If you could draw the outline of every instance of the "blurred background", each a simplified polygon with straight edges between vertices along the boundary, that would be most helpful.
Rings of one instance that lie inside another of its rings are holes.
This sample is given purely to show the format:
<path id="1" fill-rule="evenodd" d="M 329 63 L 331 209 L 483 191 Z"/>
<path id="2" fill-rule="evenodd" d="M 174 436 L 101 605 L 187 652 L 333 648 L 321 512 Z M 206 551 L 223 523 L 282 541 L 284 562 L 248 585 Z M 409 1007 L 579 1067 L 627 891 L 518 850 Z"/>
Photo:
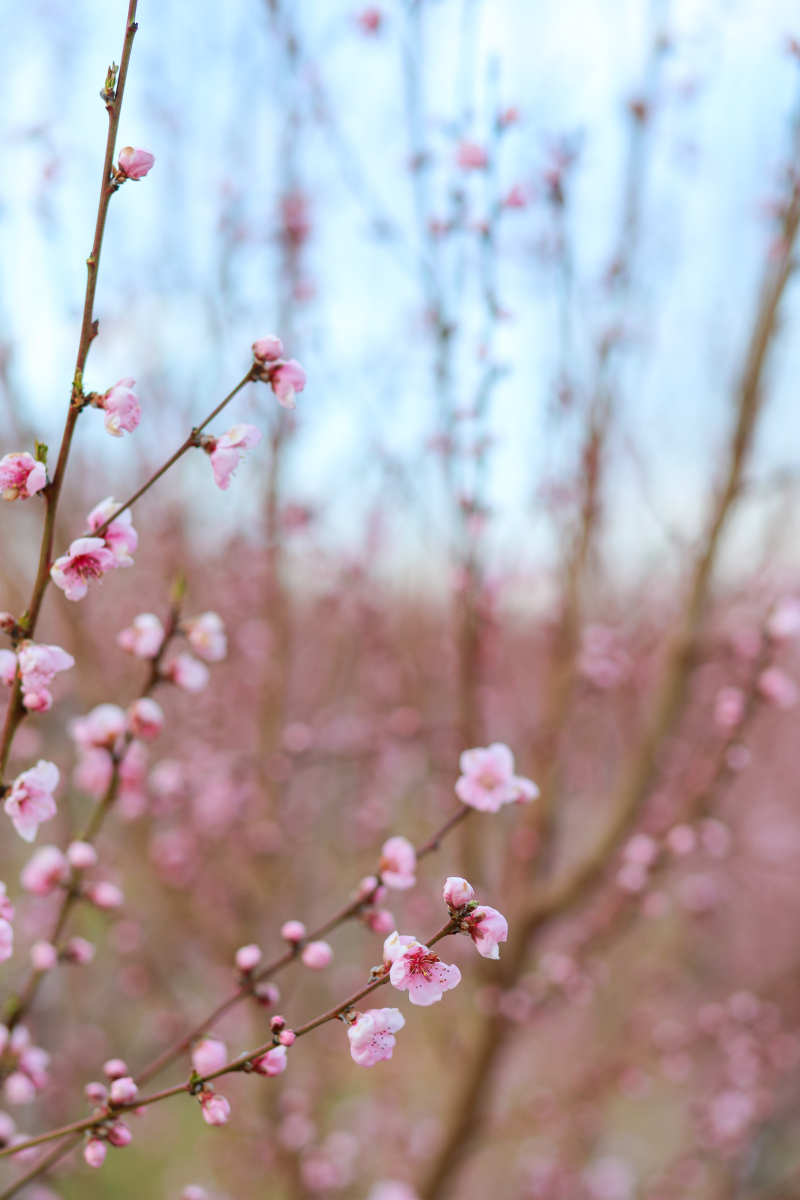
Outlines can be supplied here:
<path id="1" fill-rule="evenodd" d="M 81 1087 L 113 1053 L 139 1068 L 227 993 L 235 948 L 253 940 L 273 954 L 286 918 L 317 925 L 341 905 L 393 833 L 424 841 L 453 812 L 460 751 L 501 739 L 544 792 L 541 806 L 473 817 L 420 866 L 417 888 L 388 898 L 400 930 L 424 937 L 443 924 L 442 880 L 463 874 L 528 937 L 485 965 L 465 938 L 446 946 L 465 983 L 432 1010 L 408 1009 L 393 1060 L 367 1074 L 354 1064 L 338 1022 L 298 1042 L 280 1079 L 235 1078 L 226 1088 L 234 1113 L 225 1129 L 206 1129 L 194 1104 L 172 1100 L 134 1123 L 135 1142 L 96 1172 L 69 1158 L 29 1198 L 178 1197 L 193 1184 L 214 1200 L 508 1196 L 514 1200 L 774 1200 L 797 1195 L 800 1041 L 796 650 L 773 612 L 797 587 L 798 297 L 792 274 L 799 172 L 800 24 L 789 0 L 384 0 L 376 6 L 277 0 L 141 4 L 118 142 L 152 150 L 156 168 L 113 197 L 104 243 L 87 391 L 134 375 L 144 414 L 135 435 L 110 440 L 94 409 L 82 416 L 58 519 L 57 552 L 83 531 L 87 511 L 108 495 L 126 499 L 247 371 L 253 339 L 275 332 L 309 375 L 295 412 L 280 409 L 266 386 L 250 384 L 211 429 L 252 421 L 265 434 L 223 494 L 203 453 L 190 454 L 133 510 L 140 541 L 134 570 L 111 575 L 79 605 L 49 594 L 37 638 L 66 647 L 79 665 L 57 682 L 54 710 L 26 722 L 14 743 L 14 771 L 49 757 L 63 770 L 58 815 L 36 842 L 64 846 L 91 808 L 65 724 L 103 701 L 127 705 L 145 677 L 114 640 L 140 611 L 166 615 L 177 569 L 186 571 L 188 614 L 217 610 L 227 625 L 230 654 L 199 697 L 161 687 L 167 730 L 132 766 L 99 844 L 104 877 L 122 885 L 127 905 L 114 918 L 81 908 L 72 929 L 99 945 L 95 963 L 47 979 L 27 1026 L 52 1057 L 49 1087 L 12 1116 L 27 1134 L 82 1115 Z M 74 366 L 107 122 L 98 91 L 121 46 L 124 4 L 0 3 L 0 396 L 3 453 L 59 442 Z M 294 966 L 280 978 L 280 1011 L 296 1026 L 355 990 L 381 956 L 381 939 L 357 922 L 330 936 L 336 959 L 325 973 Z M 0 608 L 23 612 L 39 554 L 38 501 L 3 511 Z M 48 934 L 55 898 L 20 898 L 16 956 L 2 968 L 7 991 L 20 984 L 29 943 Z M 215 1028 L 234 1054 L 264 1040 L 269 1011 L 239 1007 Z M 0 867 L 13 899 L 28 847 L 6 837 Z M 537 896 L 578 875 L 552 910 Z M 718 697 L 732 687 L 742 699 L 738 720 Z M 409 1194 L 373 1191 L 384 1180 L 405 1181 Z"/>

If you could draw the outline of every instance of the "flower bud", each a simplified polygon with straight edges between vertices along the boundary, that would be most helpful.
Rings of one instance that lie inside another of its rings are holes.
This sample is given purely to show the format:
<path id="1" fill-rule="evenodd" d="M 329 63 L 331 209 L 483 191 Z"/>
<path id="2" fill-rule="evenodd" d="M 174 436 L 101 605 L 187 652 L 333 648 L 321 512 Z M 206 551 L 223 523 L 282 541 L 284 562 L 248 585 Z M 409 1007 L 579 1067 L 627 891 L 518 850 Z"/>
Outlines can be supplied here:
<path id="1" fill-rule="evenodd" d="M 98 858 L 97 852 L 94 847 L 89 843 L 81 841 L 74 841 L 69 846 L 66 853 L 67 860 L 72 867 L 77 870 L 85 870 L 97 864 Z"/>
<path id="2" fill-rule="evenodd" d="M 193 1068 L 199 1075 L 204 1076 L 212 1074 L 225 1066 L 228 1060 L 227 1048 L 222 1041 L 211 1037 L 203 1037 L 195 1045 L 192 1050 L 191 1057 Z"/>
<path id="3" fill-rule="evenodd" d="M 107 1078 L 113 1081 L 128 1075 L 128 1068 L 126 1063 L 118 1057 L 107 1061 L 104 1065 L 103 1071 Z"/>
<path id="4" fill-rule="evenodd" d="M 296 944 L 302 941 L 306 934 L 306 927 L 302 922 L 295 920 L 289 920 L 281 928 L 281 936 L 287 941 L 292 944 Z"/>
<path id="5" fill-rule="evenodd" d="M 89 1082 L 84 1089 L 84 1094 L 87 1101 L 94 1106 L 104 1105 L 108 1096 L 108 1090 L 101 1082 Z"/>
<path id="6" fill-rule="evenodd" d="M 280 992 L 277 986 L 271 983 L 258 983 L 254 990 L 254 994 L 257 1001 L 262 1007 L 271 1007 L 280 1002 Z"/>
<path id="7" fill-rule="evenodd" d="M 106 1136 L 110 1144 L 115 1147 L 120 1148 L 124 1147 L 130 1144 L 133 1136 L 128 1126 L 119 1121 L 114 1121 L 107 1126 Z"/>
<path id="8" fill-rule="evenodd" d="M 84 1158 L 88 1165 L 94 1168 L 99 1168 L 103 1163 L 106 1157 L 107 1149 L 106 1143 L 101 1139 L 94 1137 L 90 1137 L 86 1142 L 83 1153 Z"/>
<path id="9" fill-rule="evenodd" d="M 304 964 L 312 969 L 324 969 L 329 965 L 333 958 L 333 951 L 331 947 L 327 942 L 321 941 L 315 941 L 306 945 L 301 954 L 301 959 Z"/>
<path id="10" fill-rule="evenodd" d="M 111 1086 L 109 1095 L 112 1104 L 122 1105 L 131 1103 L 135 1098 L 138 1090 L 132 1078 L 128 1076 L 115 1079 Z"/>
<path id="11" fill-rule="evenodd" d="M 133 737 L 145 740 L 153 740 L 159 736 L 163 729 L 164 723 L 164 715 L 160 705 L 150 697 L 143 697 L 134 701 L 127 710 L 128 728 Z"/>
<path id="12" fill-rule="evenodd" d="M 230 1104 L 223 1096 L 210 1092 L 204 1092 L 199 1096 L 202 1109 L 203 1116 L 208 1125 L 217 1126 L 227 1123 L 230 1113 Z"/>
<path id="13" fill-rule="evenodd" d="M 296 1037 L 295 1033 L 291 1029 L 286 1029 L 279 1033 L 278 1038 L 279 1043 L 283 1046 L 288 1047 L 294 1044 Z"/>
<path id="14" fill-rule="evenodd" d="M 280 1015 L 274 1015 L 270 1021 L 270 1028 L 273 1033 L 278 1033 L 286 1028 L 286 1022 L 284 1017 Z"/>
<path id="15" fill-rule="evenodd" d="M 283 353 L 283 345 L 280 339 L 274 335 L 268 335 L 253 343 L 253 353 L 254 359 L 258 362 L 275 362 L 280 359 Z"/>
<path id="16" fill-rule="evenodd" d="M 466 880 L 460 877 L 449 877 L 446 881 L 444 888 L 444 899 L 449 908 L 459 909 L 466 905 L 474 897 L 474 889 Z"/>
<path id="17" fill-rule="evenodd" d="M 126 178 L 137 181 L 146 176 L 153 167 L 155 160 L 155 156 L 145 149 L 126 146 L 119 152 L 118 167 L 120 171 Z"/>
<path id="18" fill-rule="evenodd" d="M 53 970 L 57 964 L 58 960 L 58 953 L 55 947 L 50 943 L 41 939 L 32 945 L 30 952 L 30 958 L 33 969 L 38 972 L 47 972 Z"/>
<path id="19" fill-rule="evenodd" d="M 124 895 L 121 890 L 110 882 L 100 881 L 84 886 L 84 895 L 97 907 L 104 910 L 112 910 L 120 907 L 124 902 Z"/>
<path id="20" fill-rule="evenodd" d="M 236 953 L 235 960 L 237 968 L 243 973 L 247 974 L 253 971 L 260 961 L 262 956 L 260 948 L 254 944 L 249 944 L 239 949 Z"/>

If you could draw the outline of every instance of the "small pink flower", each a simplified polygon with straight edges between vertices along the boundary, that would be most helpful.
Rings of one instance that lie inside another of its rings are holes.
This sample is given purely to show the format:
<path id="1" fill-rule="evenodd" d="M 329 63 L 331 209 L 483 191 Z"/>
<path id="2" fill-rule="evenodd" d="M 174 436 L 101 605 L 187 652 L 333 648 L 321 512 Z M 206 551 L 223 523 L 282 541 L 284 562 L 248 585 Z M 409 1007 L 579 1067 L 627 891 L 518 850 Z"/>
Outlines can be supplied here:
<path id="1" fill-rule="evenodd" d="M 99 748 L 114 751 L 120 738 L 124 735 L 127 725 L 127 718 L 123 709 L 113 704 L 105 703 L 95 706 L 86 716 L 73 719 L 68 725 L 68 733 L 81 751 Z"/>
<path id="2" fill-rule="evenodd" d="M 67 849 L 66 857 L 69 864 L 76 870 L 85 870 L 92 867 L 97 864 L 98 858 L 97 852 L 92 844 L 82 841 L 75 841 L 71 842 Z"/>
<path id="3" fill-rule="evenodd" d="M 14 935 L 13 928 L 9 921 L 4 918 L 0 918 L 0 962 L 7 961 L 13 954 L 13 945 Z"/>
<path id="4" fill-rule="evenodd" d="M 9 687 L 13 686 L 16 678 L 17 662 L 17 656 L 13 651 L 2 649 L 0 652 L 0 682 Z"/>
<path id="5" fill-rule="evenodd" d="M 130 627 L 123 630 L 117 635 L 117 643 L 126 652 L 143 659 L 152 659 L 157 656 L 164 642 L 165 632 L 162 622 L 154 613 L 144 613 L 136 616 Z"/>
<path id="6" fill-rule="evenodd" d="M 228 1060 L 227 1049 L 223 1041 L 207 1036 L 200 1039 L 194 1046 L 191 1053 L 191 1059 L 194 1070 L 201 1076 L 209 1075 L 224 1067 Z"/>
<path id="7" fill-rule="evenodd" d="M 135 1099 L 138 1090 L 136 1085 L 130 1076 L 124 1076 L 115 1079 L 111 1085 L 109 1092 L 110 1102 L 115 1105 L 124 1105 L 129 1104 Z"/>
<path id="8" fill-rule="evenodd" d="M 284 923 L 281 929 L 281 936 L 287 941 L 293 944 L 301 942 L 306 937 L 306 927 L 301 921 L 291 920 Z"/>
<path id="9" fill-rule="evenodd" d="M 189 654 L 185 653 L 177 656 L 164 670 L 164 677 L 172 682 L 177 686 L 190 693 L 197 693 L 205 688 L 209 681 L 210 675 L 207 667 Z"/>
<path id="10" fill-rule="evenodd" d="M 456 795 L 465 804 L 484 812 L 497 812 L 504 804 L 534 800 L 539 794 L 539 788 L 528 779 L 514 775 L 514 759 L 511 751 L 505 744 L 495 743 L 486 748 L 477 748 L 465 751 L 461 754 L 460 763 L 462 774 L 455 786 Z"/>
<path id="11" fill-rule="evenodd" d="M 466 924 L 466 930 L 481 955 L 486 958 L 493 959 L 499 959 L 499 943 L 507 941 L 508 927 L 507 921 L 496 909 L 481 905 L 472 910 L 461 924 Z"/>
<path id="12" fill-rule="evenodd" d="M 269 381 L 273 391 L 280 404 L 285 408 L 292 409 L 296 407 L 295 396 L 303 391 L 306 383 L 306 374 L 300 364 L 293 358 L 285 362 L 280 363 L 270 371 L 270 377 Z"/>
<path id="13" fill-rule="evenodd" d="M 94 959 L 96 952 L 94 945 L 86 939 L 81 937 L 72 937 L 66 942 L 63 953 L 66 961 L 80 965 L 86 965 Z"/>
<path id="14" fill-rule="evenodd" d="M 331 947 L 327 942 L 321 941 L 315 941 L 307 944 L 301 953 L 301 960 L 308 968 L 319 970 L 327 967 L 333 959 L 333 951 Z"/>
<path id="15" fill-rule="evenodd" d="M 428 1006 L 441 1000 L 443 993 L 457 986 L 461 979 L 461 974 L 457 966 L 446 964 L 424 945 L 412 940 L 411 945 L 406 945 L 394 960 L 390 970 L 390 983 L 399 990 L 408 991 L 411 1003 L 420 1006 Z"/>
<path id="16" fill-rule="evenodd" d="M 235 962 L 238 970 L 244 974 L 248 974 L 256 968 L 261 960 L 262 956 L 260 948 L 254 944 L 249 944 L 237 950 L 235 957 Z"/>
<path id="17" fill-rule="evenodd" d="M 743 693 L 739 688 L 731 687 L 724 687 L 716 694 L 714 706 L 714 719 L 717 725 L 726 730 L 732 730 L 740 724 L 744 716 L 745 710 L 745 698 Z"/>
<path id="18" fill-rule="evenodd" d="M 223 621 L 216 612 L 206 612 L 197 617 L 191 619 L 184 622 L 182 627 L 195 654 L 200 658 L 208 662 L 215 662 L 223 660 L 227 653 L 227 640 Z"/>
<path id="19" fill-rule="evenodd" d="M 222 1096 L 210 1091 L 204 1091 L 199 1097 L 205 1121 L 212 1126 L 224 1125 L 228 1121 L 230 1114 L 230 1106 L 228 1101 Z"/>
<path id="20" fill-rule="evenodd" d="M 467 141 L 463 141 L 459 143 L 456 157 L 457 165 L 466 170 L 481 170 L 486 168 L 488 164 L 488 156 L 486 150 L 478 144 Z"/>
<path id="21" fill-rule="evenodd" d="M 256 1072 L 264 1076 L 273 1077 L 279 1075 L 287 1068 L 287 1051 L 285 1046 L 281 1045 L 268 1051 L 263 1055 L 253 1060 L 253 1066 Z"/>
<path id="22" fill-rule="evenodd" d="M 762 672 L 758 680 L 758 688 L 764 698 L 776 708 L 784 710 L 794 707 L 798 699 L 798 689 L 793 680 L 783 671 L 775 667 L 771 667 Z"/>
<path id="23" fill-rule="evenodd" d="M 124 895 L 121 890 L 110 882 L 100 881 L 84 885 L 84 895 L 97 907 L 104 910 L 113 910 L 119 908 L 124 902 Z"/>
<path id="24" fill-rule="evenodd" d="M 53 970 L 56 966 L 58 962 L 58 953 L 55 947 L 50 943 L 43 940 L 39 940 L 32 945 L 30 952 L 31 965 L 35 971 L 44 973 Z"/>
<path id="25" fill-rule="evenodd" d="M 412 887 L 417 882 L 414 873 L 416 865 L 416 854 L 413 844 L 403 836 L 396 836 L 387 840 L 382 847 L 380 866 L 381 879 L 387 886 L 402 890 Z"/>
<path id="26" fill-rule="evenodd" d="M 270 363 L 278 361 L 281 357 L 283 353 L 283 345 L 280 339 L 274 335 L 268 335 L 253 343 L 253 356 L 256 361 L 262 363 Z"/>
<path id="27" fill-rule="evenodd" d="M 363 1067 L 371 1067 L 382 1061 L 391 1059 L 396 1040 L 394 1034 L 404 1027 L 405 1019 L 397 1008 L 370 1009 L 356 1014 L 356 1020 L 348 1027 L 348 1036 L 351 1048 L 351 1056 L 357 1064 Z"/>
<path id="28" fill-rule="evenodd" d="M 74 658 L 58 646 L 48 645 L 38 645 L 27 639 L 21 643 L 19 651 L 19 663 L 23 694 L 23 702 L 28 711 L 47 711 L 53 702 L 47 689 L 58 672 L 71 668 L 75 663 Z"/>
<path id="29" fill-rule="evenodd" d="M 33 895 L 42 897 L 49 895 L 58 888 L 69 882 L 70 873 L 69 864 L 63 853 L 55 846 L 49 845 L 38 848 L 20 873 L 20 881 L 24 890 Z"/>
<path id="30" fill-rule="evenodd" d="M 103 535 L 106 548 L 113 554 L 113 567 L 129 567 L 133 565 L 132 553 L 136 551 L 138 544 L 138 535 L 132 524 L 132 514 L 128 508 L 117 517 L 113 516 L 122 506 L 109 497 L 92 509 L 87 518 L 90 531 L 95 533 L 113 517 Z"/>
<path id="31" fill-rule="evenodd" d="M 43 488 L 47 481 L 45 464 L 38 462 L 27 452 L 17 452 L 6 455 L 0 460 L 0 493 L 3 499 L 12 501 L 18 498 L 27 499 Z"/>
<path id="32" fill-rule="evenodd" d="M 148 697 L 143 697 L 133 701 L 128 710 L 128 729 L 133 736 L 145 740 L 153 740 L 159 736 L 163 729 L 164 723 L 164 716 L 163 711 L 157 702 Z"/>
<path id="33" fill-rule="evenodd" d="M 124 1060 L 117 1058 L 107 1060 L 103 1067 L 103 1071 L 107 1078 L 113 1081 L 128 1076 L 129 1072 L 128 1067 Z"/>
<path id="34" fill-rule="evenodd" d="M 215 483 L 222 490 L 227 490 L 232 476 L 244 456 L 245 450 L 254 447 L 261 441 L 262 435 L 259 429 L 253 425 L 242 423 L 234 426 L 220 438 L 213 441 L 208 450 L 211 460 Z"/>
<path id="35" fill-rule="evenodd" d="M 107 1146 L 105 1141 L 91 1135 L 86 1142 L 83 1153 L 84 1158 L 88 1165 L 94 1168 L 100 1168 L 103 1164 L 105 1160 L 107 1152 Z"/>
<path id="36" fill-rule="evenodd" d="M 127 146 L 120 151 L 118 159 L 118 169 L 127 179 L 138 181 L 147 175 L 155 163 L 155 156 L 150 152 L 142 148 L 135 148 Z"/>
<path id="37" fill-rule="evenodd" d="M 41 759 L 35 767 L 24 772 L 13 782 L 10 794 L 4 803 L 4 810 L 9 815 L 18 834 L 27 842 L 33 842 L 40 824 L 53 818 L 57 811 L 53 793 L 59 782 L 60 774 L 55 764 Z"/>
<path id="38" fill-rule="evenodd" d="M 445 884 L 443 895 L 446 904 L 452 909 L 460 909 L 472 900 L 474 893 L 472 886 L 464 879 L 460 877 L 448 877 Z"/>
<path id="39" fill-rule="evenodd" d="M 106 1127 L 106 1135 L 109 1143 L 116 1148 L 123 1148 L 130 1144 L 133 1136 L 129 1127 L 120 1121 L 112 1121 Z"/>
<path id="40" fill-rule="evenodd" d="M 97 579 L 117 565 L 111 552 L 102 539 L 87 537 L 73 541 L 67 554 L 57 559 L 53 565 L 50 572 L 53 582 L 64 591 L 67 599 L 74 601 L 82 599 L 87 593 L 89 581 Z"/>
<path id="41" fill-rule="evenodd" d="M 141 414 L 141 407 L 136 393 L 132 390 L 136 380 L 130 377 L 123 377 L 111 388 L 101 396 L 97 406 L 104 410 L 104 421 L 107 432 L 116 437 L 121 437 L 124 432 L 133 432 L 139 425 Z"/>

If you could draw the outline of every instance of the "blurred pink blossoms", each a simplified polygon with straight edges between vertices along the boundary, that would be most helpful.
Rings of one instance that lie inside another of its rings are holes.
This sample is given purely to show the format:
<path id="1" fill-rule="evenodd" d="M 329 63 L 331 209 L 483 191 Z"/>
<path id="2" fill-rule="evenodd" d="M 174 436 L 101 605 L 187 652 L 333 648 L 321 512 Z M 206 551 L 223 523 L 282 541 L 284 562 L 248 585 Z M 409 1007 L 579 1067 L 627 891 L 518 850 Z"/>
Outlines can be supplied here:
<path id="1" fill-rule="evenodd" d="M 487 748 L 475 748 L 462 752 L 460 759 L 461 775 L 455 785 L 456 794 L 463 803 L 480 811 L 495 813 L 505 804 L 531 801 L 539 797 L 539 789 L 531 780 L 514 775 L 514 757 L 509 747 L 501 743 L 494 743 Z"/>
<path id="2" fill-rule="evenodd" d="M 0 461 L 0 493 L 5 500 L 28 499 L 44 487 L 47 480 L 45 464 L 37 461 L 27 452 L 17 452 L 6 455 Z"/>
<path id="3" fill-rule="evenodd" d="M 414 873 L 416 866 L 416 853 L 412 844 L 406 837 L 396 836 L 387 840 L 382 847 L 380 863 L 379 867 L 382 881 L 386 886 L 402 890 L 412 887 L 417 882 Z"/>
<path id="4" fill-rule="evenodd" d="M 227 490 L 232 476 L 244 456 L 245 450 L 254 447 L 261 441 L 262 435 L 256 426 L 250 424 L 242 423 L 233 426 L 229 431 L 217 439 L 210 437 L 203 443 L 203 447 L 210 456 L 215 482 L 221 490 Z"/>
<path id="5" fill-rule="evenodd" d="M 29 711 L 44 712 L 52 706 L 52 697 L 48 689 L 57 673 L 69 669 L 75 665 L 75 658 L 56 645 L 38 645 L 27 639 L 19 645 L 19 663 L 23 694 L 23 704 Z"/>
<path id="6" fill-rule="evenodd" d="M 4 810 L 10 817 L 17 832 L 25 841 L 33 842 L 40 824 L 53 818 L 57 811 L 53 793 L 59 782 L 60 774 L 56 764 L 41 759 L 35 767 L 24 772 L 13 781 L 10 794 L 4 803 Z"/>
<path id="7" fill-rule="evenodd" d="M 157 656 L 164 642 L 165 632 L 162 622 L 154 613 L 142 613 L 135 617 L 130 627 L 123 630 L 117 635 L 117 643 L 126 652 L 143 659 L 151 659 Z"/>

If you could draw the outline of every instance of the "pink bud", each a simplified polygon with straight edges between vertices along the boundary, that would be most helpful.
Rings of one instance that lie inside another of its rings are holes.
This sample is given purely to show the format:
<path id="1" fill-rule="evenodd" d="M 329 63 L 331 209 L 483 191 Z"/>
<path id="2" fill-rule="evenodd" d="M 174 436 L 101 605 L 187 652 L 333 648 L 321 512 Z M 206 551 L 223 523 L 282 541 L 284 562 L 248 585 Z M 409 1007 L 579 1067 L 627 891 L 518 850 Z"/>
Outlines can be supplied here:
<path id="1" fill-rule="evenodd" d="M 85 1097 L 90 1104 L 94 1106 L 104 1105 L 108 1097 L 108 1092 L 106 1087 L 100 1082 L 90 1082 L 85 1086 L 84 1091 Z"/>
<path id="2" fill-rule="evenodd" d="M 112 910 L 120 907 L 124 902 L 124 895 L 120 889 L 109 882 L 99 881 L 85 885 L 84 894 L 96 907 L 106 910 Z"/>
<path id="3" fill-rule="evenodd" d="M 20 880 L 23 889 L 33 895 L 40 896 L 49 895 L 60 886 L 67 883 L 69 878 L 69 865 L 63 853 L 56 846 L 41 846 L 21 871 Z"/>
<path id="4" fill-rule="evenodd" d="M 303 963 L 310 968 L 315 969 L 324 969 L 329 965 L 333 958 L 333 951 L 331 947 L 327 942 L 321 941 L 317 941 L 307 944 L 300 955 Z"/>
<path id="5" fill-rule="evenodd" d="M 135 382 L 131 377 L 125 377 L 106 392 L 96 404 L 104 410 L 104 420 L 106 431 L 114 437 L 122 437 L 124 432 L 133 432 L 139 425 L 141 414 L 141 407 L 136 393 L 132 390 Z"/>
<path id="6" fill-rule="evenodd" d="M 104 1065 L 103 1071 L 107 1078 L 111 1080 L 116 1080 L 128 1076 L 128 1068 L 126 1063 L 118 1057 L 107 1061 Z"/>
<path id="7" fill-rule="evenodd" d="M 283 353 L 283 345 L 280 339 L 274 335 L 268 335 L 253 343 L 253 354 L 256 361 L 261 362 L 275 362 L 280 359 Z"/>
<path id="8" fill-rule="evenodd" d="M 296 1039 L 295 1033 L 291 1029 L 286 1029 L 278 1034 L 278 1041 L 282 1046 L 289 1047 L 293 1045 Z"/>
<path id="9" fill-rule="evenodd" d="M 210 1037 L 204 1037 L 198 1041 L 192 1049 L 191 1058 L 194 1069 L 201 1076 L 210 1075 L 224 1067 L 228 1060 L 226 1045 L 220 1040 Z"/>
<path id="10" fill-rule="evenodd" d="M 135 617 L 131 626 L 121 631 L 117 636 L 117 642 L 120 647 L 127 652 L 143 659 L 151 659 L 157 656 L 164 642 L 165 632 L 162 622 L 154 613 L 142 613 Z"/>
<path id="11" fill-rule="evenodd" d="M 297 944 L 305 938 L 306 934 L 306 927 L 302 922 L 295 920 L 289 920 L 281 928 L 281 936 L 287 941 L 292 944 Z"/>
<path id="12" fill-rule="evenodd" d="M 270 1028 L 273 1033 L 280 1032 L 286 1028 L 286 1022 L 284 1017 L 276 1014 L 270 1019 Z"/>
<path id="13" fill-rule="evenodd" d="M 74 841 L 68 846 L 66 856 L 69 863 L 75 870 L 84 870 L 92 867 L 96 865 L 98 860 L 98 856 L 94 846 L 89 843 L 81 841 Z"/>
<path id="14" fill-rule="evenodd" d="M 444 901 L 450 908 L 459 909 L 471 901 L 474 895 L 474 889 L 466 880 L 460 877 L 448 877 L 444 887 Z"/>
<path id="15" fill-rule="evenodd" d="M 485 169 L 488 163 L 488 156 L 484 148 L 474 142 L 462 141 L 459 145 L 456 159 L 458 166 L 466 170 L 472 170 Z"/>
<path id="16" fill-rule="evenodd" d="M 793 680 L 783 671 L 775 667 L 771 667 L 762 672 L 759 677 L 758 684 L 760 693 L 770 704 L 779 709 L 791 709 L 798 701 L 798 689 Z"/>
<path id="17" fill-rule="evenodd" d="M 138 1089 L 131 1077 L 125 1076 L 114 1080 L 110 1089 L 110 1100 L 112 1104 L 120 1105 L 129 1104 L 135 1099 Z"/>
<path id="18" fill-rule="evenodd" d="M 33 969 L 38 972 L 47 972 L 54 969 L 58 961 L 58 953 L 55 947 L 50 943 L 41 939 L 32 945 L 30 952 L 30 958 Z"/>
<path id="19" fill-rule="evenodd" d="M 239 949 L 236 953 L 235 960 L 238 970 L 246 974 L 252 972 L 261 960 L 262 954 L 260 948 L 254 944 L 249 944 Z"/>
<path id="20" fill-rule="evenodd" d="M 370 930 L 377 934 L 385 936 L 392 932 L 397 926 L 396 920 L 390 911 L 382 908 L 371 908 L 364 911 L 362 915 L 363 919 Z"/>
<path id="21" fill-rule="evenodd" d="M 79 937 L 74 937 L 69 939 L 65 945 L 63 953 L 65 960 L 80 965 L 86 965 L 94 959 L 96 951 L 94 945 L 86 939 Z"/>
<path id="22" fill-rule="evenodd" d="M 153 167 L 155 160 L 155 155 L 144 149 L 127 146 L 120 151 L 118 161 L 118 168 L 126 178 L 137 181 L 146 176 Z"/>
<path id="23" fill-rule="evenodd" d="M 28 1075 L 16 1070 L 7 1079 L 5 1083 L 5 1097 L 7 1102 L 12 1105 L 25 1105 L 31 1103 L 36 1097 L 36 1087 Z"/>
<path id="24" fill-rule="evenodd" d="M 199 1096 L 204 1119 L 209 1125 L 218 1126 L 227 1123 L 230 1115 L 230 1106 L 228 1102 L 223 1096 L 210 1092 L 204 1092 Z"/>
<path id="25" fill-rule="evenodd" d="M 190 693 L 197 693 L 205 688 L 209 680 L 210 675 L 207 667 L 187 653 L 182 653 L 164 669 L 164 677 L 172 682 L 177 686 Z"/>
<path id="26" fill-rule="evenodd" d="M 279 402 L 284 407 L 292 410 L 295 406 L 295 396 L 303 391 L 306 381 L 306 374 L 300 364 L 294 358 L 281 363 L 270 371 L 270 384 Z"/>
<path id="27" fill-rule="evenodd" d="M 120 1148 L 124 1147 L 130 1144 L 133 1136 L 128 1126 L 119 1121 L 114 1121 L 107 1126 L 106 1135 L 110 1144 L 115 1147 Z"/>
<path id="28" fill-rule="evenodd" d="M 267 1077 L 273 1077 L 283 1072 L 286 1068 L 287 1063 L 286 1048 L 282 1045 L 270 1050 L 263 1055 L 253 1060 L 253 1066 L 256 1072 Z"/>
<path id="29" fill-rule="evenodd" d="M 95 1137 L 90 1137 L 86 1142 L 83 1153 L 84 1158 L 88 1165 L 94 1168 L 101 1167 L 105 1159 L 107 1151 L 107 1147 L 105 1141 Z"/>
<path id="30" fill-rule="evenodd" d="M 256 985 L 254 993 L 257 1002 L 263 1007 L 271 1007 L 280 1002 L 280 991 L 276 985 L 269 983 L 261 983 Z"/>
<path id="31" fill-rule="evenodd" d="M 160 705 L 149 697 L 143 697 L 136 700 L 129 706 L 127 714 L 128 720 L 128 728 L 133 737 L 140 738 L 144 740 L 153 740 L 159 736 L 164 726 L 164 715 Z"/>

